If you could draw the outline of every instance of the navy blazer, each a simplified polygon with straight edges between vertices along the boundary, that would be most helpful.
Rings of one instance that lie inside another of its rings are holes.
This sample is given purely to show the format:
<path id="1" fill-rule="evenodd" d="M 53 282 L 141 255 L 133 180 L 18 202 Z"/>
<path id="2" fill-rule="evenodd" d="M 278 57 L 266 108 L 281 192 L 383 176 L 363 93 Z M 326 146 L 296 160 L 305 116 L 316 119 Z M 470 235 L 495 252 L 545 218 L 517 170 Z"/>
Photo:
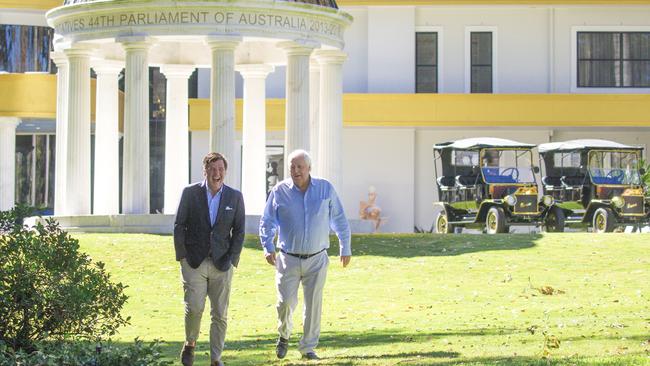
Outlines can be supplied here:
<path id="1" fill-rule="evenodd" d="M 177 262 L 184 258 L 192 268 L 198 268 L 205 258 L 211 253 L 212 261 L 218 270 L 225 271 L 238 264 L 243 245 L 245 233 L 245 211 L 243 197 L 240 192 L 230 187 L 223 185 L 217 216 L 215 224 L 210 222 L 209 211 L 206 194 L 206 187 L 201 183 L 194 183 L 183 190 L 175 220 L 174 229 L 174 243 Z"/>

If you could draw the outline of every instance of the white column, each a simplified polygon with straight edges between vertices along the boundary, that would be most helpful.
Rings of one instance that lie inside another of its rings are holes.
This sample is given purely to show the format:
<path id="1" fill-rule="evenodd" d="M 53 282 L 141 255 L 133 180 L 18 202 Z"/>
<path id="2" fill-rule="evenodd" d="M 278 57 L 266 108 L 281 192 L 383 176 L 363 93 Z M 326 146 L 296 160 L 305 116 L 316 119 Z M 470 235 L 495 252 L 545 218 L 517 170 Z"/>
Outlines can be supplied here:
<path id="1" fill-rule="evenodd" d="M 90 83 L 90 57 L 91 53 L 88 49 L 78 48 L 64 50 L 69 62 L 67 113 L 67 149 L 66 153 L 67 159 L 65 187 L 66 191 L 65 195 L 66 201 L 64 205 L 64 215 L 87 215 L 91 213 L 91 127 L 90 123 L 91 101 L 90 96 L 91 92 Z"/>
<path id="2" fill-rule="evenodd" d="M 148 53 L 151 44 L 143 37 L 133 37 L 120 39 L 126 52 L 124 129 L 123 154 L 123 171 L 122 210 L 123 214 L 149 214 L 150 208 L 150 188 L 149 113 L 149 76 Z"/>
<path id="3" fill-rule="evenodd" d="M 12 209 L 15 205 L 15 164 L 16 154 L 15 150 L 16 134 L 16 128 L 21 121 L 17 118 L 11 117 L 0 117 L 0 211 L 4 211 Z"/>
<path id="4" fill-rule="evenodd" d="M 188 80 L 196 67 L 185 65 L 165 65 L 160 68 L 167 80 L 166 97 L 165 161 L 164 206 L 163 210 L 164 214 L 175 214 L 178 206 L 183 188 L 189 183 L 189 152 L 188 103 Z"/>
<path id="5" fill-rule="evenodd" d="M 319 117 L 320 110 L 319 106 L 320 102 L 320 66 L 316 60 L 313 57 L 310 61 L 310 76 L 309 99 L 310 100 L 309 107 L 310 120 L 309 125 L 309 133 L 310 131 L 309 142 L 312 164 L 312 174 L 316 176 L 320 176 L 320 168 L 318 156 L 319 142 Z"/>
<path id="6" fill-rule="evenodd" d="M 266 199 L 266 96 L 265 88 L 267 75 L 274 70 L 273 66 L 261 64 L 250 64 L 248 65 L 238 65 L 237 69 L 244 79 L 243 102 L 243 137 L 242 142 L 243 146 L 242 167 L 242 191 L 246 205 L 246 212 L 252 215 L 262 215 Z"/>
<path id="7" fill-rule="evenodd" d="M 112 215 L 119 214 L 119 98 L 118 77 L 124 66 L 120 63 L 100 61 L 92 67 L 97 75 L 96 88 L 96 110 L 95 133 L 95 156 L 93 214 L 98 215 Z"/>
<path id="8" fill-rule="evenodd" d="M 341 177 L 342 157 L 341 153 L 343 121 L 342 106 L 342 66 L 348 56 L 343 52 L 336 50 L 317 51 L 317 59 L 321 65 L 320 96 L 319 153 L 319 172 L 321 176 L 329 180 L 340 193 L 341 190 Z"/>
<path id="9" fill-rule="evenodd" d="M 309 81 L 310 77 L 309 68 L 310 63 L 309 59 L 314 48 L 305 44 L 294 42 L 282 42 L 277 45 L 284 50 L 287 56 L 286 83 L 286 111 L 285 134 L 285 159 L 284 176 L 288 178 L 288 154 L 297 149 L 310 150 L 309 141 L 310 137 L 309 128 L 310 119 L 309 106 L 310 101 L 309 96 Z"/>
<path id="10" fill-rule="evenodd" d="M 67 155 L 67 114 L 68 94 L 67 90 L 68 86 L 68 60 L 64 53 L 60 52 L 54 52 L 50 55 L 57 67 L 57 95 L 56 118 L 56 139 L 55 160 L 54 215 L 63 215 L 65 212 L 65 190 Z"/>
<path id="11" fill-rule="evenodd" d="M 211 113 L 209 145 L 209 151 L 222 153 L 231 162 L 237 161 L 234 154 L 237 154 L 235 141 L 236 137 L 235 132 L 235 59 L 234 52 L 241 39 L 240 37 L 210 36 L 206 41 L 211 50 Z M 237 184 L 241 169 L 235 164 L 230 164 L 226 178 L 226 183 L 237 188 Z"/>

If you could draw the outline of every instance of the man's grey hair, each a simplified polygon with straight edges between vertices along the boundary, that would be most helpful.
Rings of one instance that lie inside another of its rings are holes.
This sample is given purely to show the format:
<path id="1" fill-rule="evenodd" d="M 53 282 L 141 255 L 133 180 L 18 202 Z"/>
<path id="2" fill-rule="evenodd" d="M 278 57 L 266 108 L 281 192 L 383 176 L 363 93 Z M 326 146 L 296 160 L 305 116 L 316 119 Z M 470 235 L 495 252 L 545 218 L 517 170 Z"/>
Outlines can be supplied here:
<path id="1" fill-rule="evenodd" d="M 302 157 L 307 165 L 311 168 L 311 157 L 310 155 L 307 151 L 300 149 L 296 150 L 295 150 L 289 154 L 287 159 L 288 159 L 287 165 L 290 166 L 292 160 L 298 157 Z"/>

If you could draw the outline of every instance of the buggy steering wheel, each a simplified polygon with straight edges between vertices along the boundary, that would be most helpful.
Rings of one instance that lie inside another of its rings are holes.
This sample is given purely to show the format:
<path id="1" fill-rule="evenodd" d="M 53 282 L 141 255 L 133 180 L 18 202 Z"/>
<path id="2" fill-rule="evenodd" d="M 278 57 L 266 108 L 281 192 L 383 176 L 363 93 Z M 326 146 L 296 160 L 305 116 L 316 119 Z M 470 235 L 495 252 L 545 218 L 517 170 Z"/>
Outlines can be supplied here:
<path id="1" fill-rule="evenodd" d="M 605 178 L 610 179 L 621 180 L 618 178 L 620 178 L 624 175 L 624 171 L 621 169 L 611 169 Z"/>
<path id="2" fill-rule="evenodd" d="M 519 172 L 517 168 L 513 167 L 511 167 L 503 170 L 500 175 L 503 176 L 510 176 L 511 179 L 515 182 L 517 181 L 519 176 Z"/>

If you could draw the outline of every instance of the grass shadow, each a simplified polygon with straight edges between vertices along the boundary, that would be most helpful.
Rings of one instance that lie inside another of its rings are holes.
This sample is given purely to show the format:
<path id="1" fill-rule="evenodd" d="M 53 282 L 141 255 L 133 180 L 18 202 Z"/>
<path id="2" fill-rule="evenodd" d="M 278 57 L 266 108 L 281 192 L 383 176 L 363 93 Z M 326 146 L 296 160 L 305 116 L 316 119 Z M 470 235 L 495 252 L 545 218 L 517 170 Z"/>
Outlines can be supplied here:
<path id="1" fill-rule="evenodd" d="M 366 235 L 352 235 L 352 244 L 353 256 L 375 256 L 399 258 L 405 258 L 435 256 L 454 256 L 478 252 L 505 250 L 518 250 L 532 248 L 542 236 L 541 234 L 509 234 L 485 235 L 457 234 L 453 235 L 431 234 L 366 234 Z M 261 251 L 259 240 L 256 236 L 247 236 L 244 244 L 246 248 Z M 339 256 L 338 239 L 334 235 L 330 239 L 331 246 L 327 253 L 331 256 Z"/>
<path id="2" fill-rule="evenodd" d="M 428 349 L 407 352 L 397 349 L 394 353 L 383 351 L 373 354 L 355 352 L 353 348 L 382 343 L 391 344 L 399 343 L 399 341 L 388 337 L 388 333 L 382 333 L 363 338 L 365 333 L 354 333 L 355 338 L 362 337 L 360 342 L 350 343 L 346 333 L 328 333 L 323 335 L 321 344 L 317 350 L 322 359 L 316 362 L 301 360 L 294 342 L 290 342 L 290 352 L 285 360 L 275 359 L 275 335 L 265 335 L 245 337 L 245 339 L 227 340 L 223 360 L 228 366 L 274 364 L 286 366 L 307 365 L 358 365 L 389 364 L 430 366 L 463 365 L 517 365 L 546 366 L 550 365 L 565 366 L 609 365 L 613 366 L 639 364 L 646 356 L 640 353 L 632 353 L 614 358 L 604 359 L 596 357 L 575 356 L 544 359 L 543 357 L 515 356 L 465 357 L 458 351 L 434 349 L 431 343 L 420 343 Z M 174 366 L 178 363 L 182 342 L 166 342 L 161 344 L 161 353 L 165 359 L 173 361 Z M 195 365 L 208 365 L 210 361 L 209 354 L 209 345 L 207 341 L 201 341 L 196 344 Z M 460 334 L 457 332 L 443 333 L 413 334 L 409 336 L 423 342 L 425 337 L 440 337 Z M 479 335 L 496 330 L 478 329 L 459 333 L 463 335 Z M 401 336 L 408 336 L 404 333 L 400 333 Z"/>

